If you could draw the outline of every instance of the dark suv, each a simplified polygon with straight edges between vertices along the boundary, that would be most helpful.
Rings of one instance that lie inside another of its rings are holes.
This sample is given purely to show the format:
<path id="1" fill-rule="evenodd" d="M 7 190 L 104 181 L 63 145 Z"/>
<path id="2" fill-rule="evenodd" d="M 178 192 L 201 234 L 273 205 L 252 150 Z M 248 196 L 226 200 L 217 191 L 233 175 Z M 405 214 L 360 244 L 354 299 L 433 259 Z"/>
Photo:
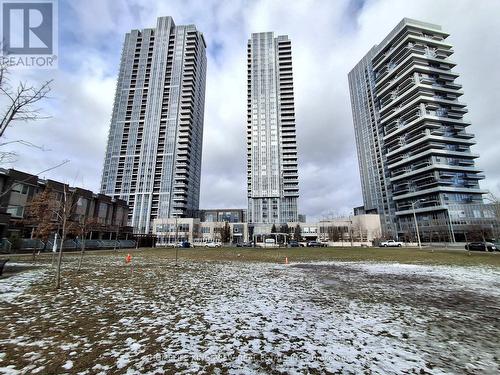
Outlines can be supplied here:
<path id="1" fill-rule="evenodd" d="M 472 242 L 465 245 L 465 249 L 467 250 L 476 251 L 499 251 L 499 250 L 496 246 L 496 245 L 490 242 Z"/>
<path id="2" fill-rule="evenodd" d="M 240 242 L 242 243 L 238 243 L 237 242 L 236 247 L 253 247 L 253 242 Z"/>

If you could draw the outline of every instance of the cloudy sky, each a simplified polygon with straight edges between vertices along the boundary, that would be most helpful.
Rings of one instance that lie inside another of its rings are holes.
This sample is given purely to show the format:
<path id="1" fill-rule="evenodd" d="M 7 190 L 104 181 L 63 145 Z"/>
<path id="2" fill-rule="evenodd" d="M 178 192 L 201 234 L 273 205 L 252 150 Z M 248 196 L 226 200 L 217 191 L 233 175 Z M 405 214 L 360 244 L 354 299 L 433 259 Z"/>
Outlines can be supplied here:
<path id="1" fill-rule="evenodd" d="M 310 218 L 346 213 L 362 202 L 347 79 L 347 74 L 373 45 L 380 42 L 404 16 L 442 25 L 455 49 L 454 59 L 465 91 L 462 100 L 468 104 L 468 118 L 473 124 L 469 131 L 477 135 L 477 145 L 472 150 L 481 154 L 478 164 L 488 177 L 481 186 L 500 195 L 500 132 L 498 110 L 500 103 L 500 22 L 500 0 L 430 0 L 409 1 L 395 0 L 327 0 L 195 1 L 97 0 L 71 1 L 59 0 L 59 68 L 55 70 L 26 70 L 13 72 L 11 80 L 22 79 L 33 83 L 54 78 L 52 97 L 42 105 L 50 119 L 28 124 L 17 123 L 5 133 L 9 140 L 22 139 L 45 147 L 46 151 L 19 146 L 11 146 L 19 155 L 17 162 L 3 166 L 36 173 L 67 159 L 70 163 L 41 176 L 63 181 L 98 191 L 124 34 L 129 30 L 156 26 L 156 17 L 171 15 L 177 24 L 193 23 L 204 33 L 208 46 L 208 57 L 201 197 L 201 208 L 246 206 L 246 44 L 250 33 L 266 31 L 289 35 L 292 43 L 299 157 L 300 193 L 299 210 Z"/>

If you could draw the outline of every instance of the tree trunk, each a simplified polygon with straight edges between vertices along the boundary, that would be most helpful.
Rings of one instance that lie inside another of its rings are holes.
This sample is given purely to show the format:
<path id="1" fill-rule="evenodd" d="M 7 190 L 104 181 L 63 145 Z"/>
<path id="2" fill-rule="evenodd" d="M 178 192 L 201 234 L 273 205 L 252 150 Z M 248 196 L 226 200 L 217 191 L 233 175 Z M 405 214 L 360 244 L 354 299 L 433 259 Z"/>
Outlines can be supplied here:
<path id="1" fill-rule="evenodd" d="M 117 250 L 117 245 L 118 237 L 119 229 L 117 229 L 115 235 L 114 251 L 116 252 Z"/>
<path id="2" fill-rule="evenodd" d="M 464 232 L 464 236 L 466 244 L 468 244 L 467 236 L 467 232 L 465 230 Z M 470 256 L 471 254 L 470 249 L 467 245 L 467 255 Z"/>
<path id="3" fill-rule="evenodd" d="M 61 269 L 62 259 L 63 247 L 65 239 L 66 233 L 67 210 L 67 203 L 68 205 L 67 199 L 66 188 L 64 188 L 64 194 L 63 207 L 62 214 L 63 212 L 62 221 L 62 230 L 61 243 L 60 250 L 58 258 L 56 274 L 56 286 L 55 284 L 56 289 L 60 289 L 61 285 Z"/>
<path id="4" fill-rule="evenodd" d="M 63 247 L 65 239 L 66 231 L 66 218 L 63 218 L 62 232 L 60 250 L 58 256 L 57 266 L 56 275 L 56 289 L 60 289 L 61 285 L 61 269 L 62 259 Z"/>
<path id="5" fill-rule="evenodd" d="M 77 271 L 79 272 L 81 269 L 82 262 L 85 250 L 85 238 L 83 238 L 81 246 L 81 252 L 79 260 L 78 269 Z M 83 235 L 82 237 L 84 237 Z"/>

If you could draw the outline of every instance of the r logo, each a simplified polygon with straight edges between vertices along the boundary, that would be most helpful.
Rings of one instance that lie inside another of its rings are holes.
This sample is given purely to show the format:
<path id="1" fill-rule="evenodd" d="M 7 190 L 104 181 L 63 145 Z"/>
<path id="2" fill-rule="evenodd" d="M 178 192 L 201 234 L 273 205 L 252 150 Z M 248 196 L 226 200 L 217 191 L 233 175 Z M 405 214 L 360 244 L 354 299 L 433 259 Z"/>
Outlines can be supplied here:
<path id="1" fill-rule="evenodd" d="M 53 18 L 53 5 L 52 1 L 40 2 L 7 2 L 2 2 L 2 16 L 3 50 L 6 55 L 42 55 L 53 54 L 53 43 L 54 37 Z"/>

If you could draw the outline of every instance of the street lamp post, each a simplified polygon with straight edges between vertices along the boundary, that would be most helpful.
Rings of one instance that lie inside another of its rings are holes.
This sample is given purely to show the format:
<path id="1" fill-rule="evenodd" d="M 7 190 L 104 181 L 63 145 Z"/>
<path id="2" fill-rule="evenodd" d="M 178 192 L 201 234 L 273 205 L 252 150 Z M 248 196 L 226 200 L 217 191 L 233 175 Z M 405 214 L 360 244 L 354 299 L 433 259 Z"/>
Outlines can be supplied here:
<path id="1" fill-rule="evenodd" d="M 419 232 L 418 224 L 415 211 L 415 204 L 421 202 L 425 201 L 425 199 L 421 199 L 411 202 L 413 214 L 416 231 L 417 239 L 420 251 L 422 249 L 420 237 Z"/>
<path id="2" fill-rule="evenodd" d="M 449 224 L 451 235 L 451 240 L 454 244 L 456 242 L 455 235 L 453 227 L 452 220 L 450 215 L 449 208 L 447 208 L 447 211 Z"/>
<path id="3" fill-rule="evenodd" d="M 352 235 L 353 237 L 352 228 L 352 220 L 349 220 L 349 230 L 350 244 L 352 249 L 353 245 L 353 240 Z"/>
<path id="4" fill-rule="evenodd" d="M 178 240 L 178 219 L 176 214 L 175 219 L 175 244 L 174 242 L 175 250 L 175 266 L 179 265 L 178 264 L 178 253 L 179 249 L 177 244 Z"/>

